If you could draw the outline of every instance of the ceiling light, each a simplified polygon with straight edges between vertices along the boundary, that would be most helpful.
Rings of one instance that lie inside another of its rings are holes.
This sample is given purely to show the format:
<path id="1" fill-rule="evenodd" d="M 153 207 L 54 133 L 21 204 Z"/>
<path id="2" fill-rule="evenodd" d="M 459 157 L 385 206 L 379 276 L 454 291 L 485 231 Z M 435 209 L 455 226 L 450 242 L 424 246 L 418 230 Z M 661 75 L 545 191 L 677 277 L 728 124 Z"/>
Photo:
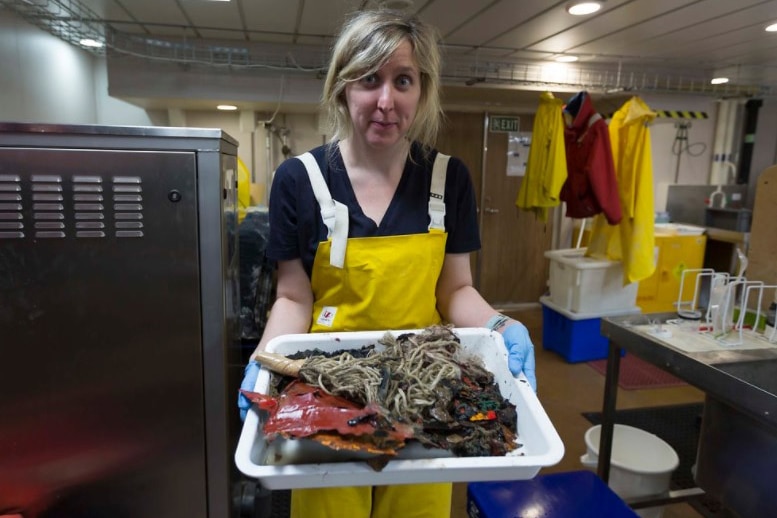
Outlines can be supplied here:
<path id="1" fill-rule="evenodd" d="M 579 2 L 572 4 L 568 5 L 566 9 L 570 14 L 578 16 L 586 15 L 594 13 L 601 9 L 601 2 Z"/>
<path id="2" fill-rule="evenodd" d="M 724 84 L 729 82 L 729 78 L 725 77 L 718 77 L 711 79 L 710 83 L 713 84 Z"/>
<path id="3" fill-rule="evenodd" d="M 226 111 L 233 111 L 237 110 L 237 106 L 233 105 L 223 104 L 217 106 L 218 111 L 219 110 Z"/>
<path id="4" fill-rule="evenodd" d="M 765 30 L 765 31 L 770 32 L 777 32 L 777 23 L 772 23 L 772 24 L 766 27 Z"/>
<path id="5" fill-rule="evenodd" d="M 569 55 L 563 55 L 555 58 L 555 61 L 563 63 L 567 63 L 579 61 L 577 56 Z"/>
<path id="6" fill-rule="evenodd" d="M 104 43 L 101 42 L 90 38 L 84 38 L 79 41 L 79 42 L 82 46 L 94 48 L 100 48 L 104 46 Z"/>

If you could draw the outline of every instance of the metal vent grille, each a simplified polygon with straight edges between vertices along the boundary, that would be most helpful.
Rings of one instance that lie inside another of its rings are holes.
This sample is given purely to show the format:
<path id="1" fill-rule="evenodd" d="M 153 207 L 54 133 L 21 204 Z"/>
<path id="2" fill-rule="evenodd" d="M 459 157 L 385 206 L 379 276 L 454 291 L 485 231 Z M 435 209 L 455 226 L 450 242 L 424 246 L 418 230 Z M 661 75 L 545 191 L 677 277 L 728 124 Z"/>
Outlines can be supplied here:
<path id="1" fill-rule="evenodd" d="M 0 175 L 0 239 L 25 238 L 22 210 L 23 206 L 21 192 L 21 178 L 16 175 Z"/>
<path id="2" fill-rule="evenodd" d="M 106 238 L 104 218 L 105 220 L 104 207 L 103 179 L 98 176 L 81 175 L 72 177 L 73 187 L 73 203 L 75 223 L 75 234 L 77 238 Z"/>
<path id="3" fill-rule="evenodd" d="M 113 192 L 115 231 L 116 238 L 136 238 L 143 237 L 143 213 L 142 182 L 139 177 L 119 176 L 113 178 Z"/>
<path id="4" fill-rule="evenodd" d="M 57 239 L 66 237 L 62 178 L 58 175 L 39 175 L 33 174 L 31 178 L 33 210 L 34 234 L 35 238 L 47 239 L 52 238 Z"/>
<path id="5" fill-rule="evenodd" d="M 0 174 L 0 239 L 16 239 L 28 237 L 43 239 L 59 239 L 74 235 L 78 238 L 106 238 L 111 229 L 107 226 L 112 215 L 115 238 L 143 238 L 143 185 L 140 177 L 118 176 L 109 179 L 94 175 L 77 175 L 72 177 L 72 200 L 65 198 L 70 196 L 61 175 L 34 174 L 30 178 L 29 186 L 23 185 L 21 175 Z M 31 220 L 25 220 L 25 200 L 31 203 Z M 73 219 L 65 212 L 66 204 L 72 201 Z M 111 200 L 113 212 L 109 212 Z"/>

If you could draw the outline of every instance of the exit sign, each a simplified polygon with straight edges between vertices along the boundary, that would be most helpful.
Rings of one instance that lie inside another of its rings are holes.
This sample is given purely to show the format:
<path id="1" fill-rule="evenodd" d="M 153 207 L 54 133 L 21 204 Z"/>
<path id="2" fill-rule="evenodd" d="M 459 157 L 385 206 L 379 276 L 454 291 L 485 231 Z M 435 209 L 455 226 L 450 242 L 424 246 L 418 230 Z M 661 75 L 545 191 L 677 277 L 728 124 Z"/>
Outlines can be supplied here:
<path id="1" fill-rule="evenodd" d="M 520 117 L 506 116 L 491 116 L 489 124 L 489 130 L 492 132 L 518 132 L 520 128 Z"/>

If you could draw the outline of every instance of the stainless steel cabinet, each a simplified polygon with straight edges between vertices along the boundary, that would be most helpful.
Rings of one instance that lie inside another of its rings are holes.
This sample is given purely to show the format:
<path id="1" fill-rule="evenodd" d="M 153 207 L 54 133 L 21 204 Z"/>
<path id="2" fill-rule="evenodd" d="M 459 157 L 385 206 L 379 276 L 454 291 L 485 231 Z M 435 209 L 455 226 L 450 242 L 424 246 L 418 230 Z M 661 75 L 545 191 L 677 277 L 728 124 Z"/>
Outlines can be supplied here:
<path id="1" fill-rule="evenodd" d="M 236 479 L 232 459 L 239 421 L 234 408 L 240 373 L 237 327 L 236 142 L 220 130 L 0 124 L 0 417 L 0 513 L 17 510 L 36 516 L 188 517 L 224 518 L 234 515 L 229 499 Z"/>

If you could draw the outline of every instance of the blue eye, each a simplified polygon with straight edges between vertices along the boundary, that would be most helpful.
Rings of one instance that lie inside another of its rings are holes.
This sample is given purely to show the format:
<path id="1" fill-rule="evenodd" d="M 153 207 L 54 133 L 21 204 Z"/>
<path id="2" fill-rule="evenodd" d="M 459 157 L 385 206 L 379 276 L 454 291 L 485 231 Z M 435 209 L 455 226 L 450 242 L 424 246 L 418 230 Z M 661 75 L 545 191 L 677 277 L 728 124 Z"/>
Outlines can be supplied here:
<path id="1" fill-rule="evenodd" d="M 410 76 L 404 75 L 398 78 L 396 82 L 399 87 L 404 88 L 410 87 L 413 83 L 413 79 Z"/>
<path id="2" fill-rule="evenodd" d="M 376 74 L 369 74 L 360 79 L 360 83 L 367 85 L 373 85 L 377 83 L 378 82 L 378 78 Z"/>

